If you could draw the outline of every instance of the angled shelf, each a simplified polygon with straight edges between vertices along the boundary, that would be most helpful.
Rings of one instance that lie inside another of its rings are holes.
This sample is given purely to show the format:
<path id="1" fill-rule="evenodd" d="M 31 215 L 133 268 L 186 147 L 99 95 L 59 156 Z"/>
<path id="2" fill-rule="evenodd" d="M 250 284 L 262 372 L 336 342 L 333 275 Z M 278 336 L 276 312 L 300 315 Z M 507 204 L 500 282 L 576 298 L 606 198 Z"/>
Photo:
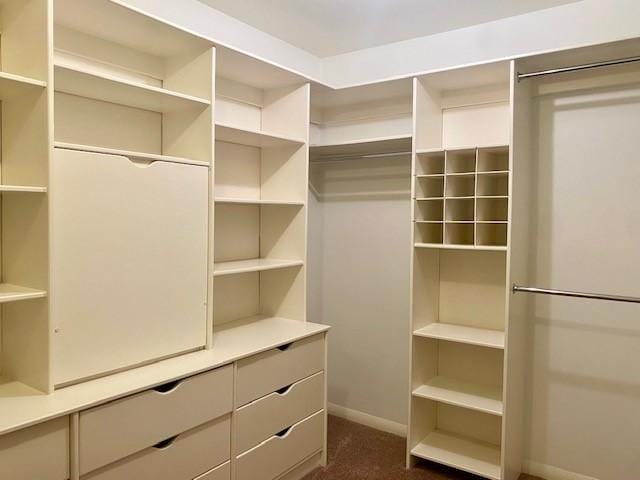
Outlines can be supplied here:
<path id="1" fill-rule="evenodd" d="M 304 202 L 300 201 L 272 200 L 244 198 L 221 197 L 216 197 L 214 201 L 217 203 L 235 204 L 254 205 L 278 205 L 299 206 L 303 206 Z"/>
<path id="2" fill-rule="evenodd" d="M 27 93 L 44 89 L 47 84 L 43 81 L 5 72 L 0 72 L 0 100 L 3 100 Z"/>
<path id="3" fill-rule="evenodd" d="M 164 113 L 196 107 L 204 108 L 211 105 L 211 101 L 206 99 L 132 81 L 102 72 L 93 71 L 89 68 L 67 65 L 63 63 L 55 63 L 55 87 L 56 91 L 116 104 L 152 111 Z"/>
<path id="4" fill-rule="evenodd" d="M 424 384 L 413 390 L 413 396 L 432 400 L 499 416 L 501 416 L 503 412 L 502 389 L 497 386 L 490 386 L 467 382 L 441 376 L 438 376 L 431 379 Z"/>
<path id="5" fill-rule="evenodd" d="M 477 328 L 458 325 L 435 322 L 414 331 L 413 334 L 417 336 L 461 343 L 497 349 L 504 349 L 505 336 L 503 331 Z"/>
<path id="6" fill-rule="evenodd" d="M 215 129 L 215 140 L 225 142 L 256 147 L 272 147 L 295 146 L 301 146 L 307 142 L 303 139 L 290 137 L 274 133 L 269 133 L 261 131 L 246 129 L 216 122 Z"/>
<path id="7" fill-rule="evenodd" d="M 261 259 L 254 259 L 234 261 L 220 262 L 214 264 L 214 276 L 220 276 L 237 274 L 281 269 L 301 266 L 305 263 L 301 260 Z"/>
<path id="8" fill-rule="evenodd" d="M 0 286 L 0 303 L 4 303 L 24 300 L 42 298 L 47 297 L 47 292 L 45 291 L 35 289 L 6 283 L 2 283 Z"/>
<path id="9" fill-rule="evenodd" d="M 186 164 L 202 166 L 209 166 L 208 162 L 201 161 L 180 157 L 148 153 L 103 147 L 62 142 L 54 141 L 54 147 L 70 150 L 108 154 L 123 156 L 132 159 L 137 159 L 155 161 L 160 161 Z"/>
<path id="10" fill-rule="evenodd" d="M 417 457 L 436 462 L 474 474 L 493 480 L 501 480 L 501 455 L 499 447 L 491 444 L 466 438 L 436 430 L 428 435 L 416 446 L 410 452 Z"/>

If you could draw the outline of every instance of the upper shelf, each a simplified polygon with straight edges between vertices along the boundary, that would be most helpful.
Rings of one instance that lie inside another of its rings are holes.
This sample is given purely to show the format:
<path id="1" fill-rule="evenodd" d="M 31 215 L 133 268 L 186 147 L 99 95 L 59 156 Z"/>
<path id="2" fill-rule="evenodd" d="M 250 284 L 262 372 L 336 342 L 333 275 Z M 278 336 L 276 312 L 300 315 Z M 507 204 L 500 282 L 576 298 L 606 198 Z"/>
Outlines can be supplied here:
<path id="1" fill-rule="evenodd" d="M 244 198 L 222 197 L 215 197 L 215 203 L 220 204 L 233 204 L 256 205 L 271 205 L 294 206 L 303 206 L 305 202 L 301 201 L 275 200 L 261 199 Z"/>
<path id="2" fill-rule="evenodd" d="M 214 264 L 214 276 L 218 276 L 245 273 L 255 272 L 278 269 L 302 266 L 304 262 L 300 260 L 265 259 L 263 257 L 259 259 L 254 259 L 234 261 L 220 262 Z"/>
<path id="3" fill-rule="evenodd" d="M 107 102 L 163 113 L 196 107 L 203 108 L 212 104 L 209 100 L 157 87 L 135 82 L 115 76 L 61 63 L 55 63 L 55 87 L 56 91 L 62 92 Z"/>
<path id="4" fill-rule="evenodd" d="M 310 150 L 310 160 L 315 161 L 339 157 L 341 158 L 348 157 L 361 158 L 393 155 L 394 154 L 410 154 L 412 146 L 412 135 L 400 135 L 398 136 L 380 137 L 340 143 L 317 145 L 311 145 Z"/>
<path id="5" fill-rule="evenodd" d="M 40 290 L 30 288 L 6 283 L 2 283 L 0 286 L 0 303 L 4 303 L 32 299 L 47 297 L 47 292 Z"/>
<path id="6" fill-rule="evenodd" d="M 44 89 L 46 86 L 46 82 L 45 82 L 31 78 L 0 71 L 0 100 L 4 100 L 27 93 Z"/>
<path id="7" fill-rule="evenodd" d="M 46 193 L 47 189 L 46 187 L 32 186 L 3 185 L 0 185 L 0 193 L 8 193 L 12 192 L 23 193 Z"/>
<path id="8" fill-rule="evenodd" d="M 306 143 L 304 139 L 295 138 L 277 134 L 245 129 L 227 124 L 216 123 L 215 130 L 215 137 L 216 141 L 221 141 L 238 144 L 257 147 L 271 147 L 294 146 L 300 146 Z"/>

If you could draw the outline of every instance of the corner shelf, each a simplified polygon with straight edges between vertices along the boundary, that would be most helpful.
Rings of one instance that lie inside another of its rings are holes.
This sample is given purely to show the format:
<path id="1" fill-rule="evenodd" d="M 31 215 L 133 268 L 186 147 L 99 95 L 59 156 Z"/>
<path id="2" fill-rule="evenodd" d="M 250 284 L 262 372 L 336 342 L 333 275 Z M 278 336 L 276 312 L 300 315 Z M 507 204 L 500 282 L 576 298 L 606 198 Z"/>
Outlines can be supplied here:
<path id="1" fill-rule="evenodd" d="M 53 143 L 55 147 L 70 150 L 107 154 L 122 156 L 133 159 L 141 159 L 155 161 L 160 161 L 193 165 L 202 166 L 209 166 L 208 162 L 201 161 L 180 157 L 133 151 L 111 148 L 62 142 L 57 141 Z"/>
<path id="2" fill-rule="evenodd" d="M 255 272 L 303 266 L 304 262 L 300 260 L 263 259 L 251 259 L 249 260 L 245 260 L 221 262 L 214 264 L 214 276 L 220 276 L 237 274 Z"/>
<path id="3" fill-rule="evenodd" d="M 505 335 L 503 331 L 486 329 L 450 324 L 436 322 L 414 331 L 413 334 L 416 336 L 467 344 L 497 349 L 504 349 L 505 339 Z"/>
<path id="4" fill-rule="evenodd" d="M 492 415 L 501 416 L 503 412 L 502 391 L 500 387 L 496 386 L 488 386 L 440 376 L 431 379 L 424 384 L 413 390 L 413 396 L 428 399 L 490 414 Z"/>
<path id="5" fill-rule="evenodd" d="M 216 123 L 215 128 L 215 140 L 249 146 L 258 147 L 271 147 L 294 146 L 301 146 L 307 142 L 303 139 L 295 138 L 273 133 L 257 131 L 220 123 Z"/>
<path id="6" fill-rule="evenodd" d="M 26 93 L 41 90 L 47 86 L 46 82 L 31 78 L 0 71 L 0 100 L 2 100 Z"/>
<path id="7" fill-rule="evenodd" d="M 215 203 L 235 204 L 256 205 L 273 205 L 296 206 L 303 206 L 305 202 L 301 201 L 273 200 L 242 198 L 221 197 L 217 197 L 214 199 Z"/>
<path id="8" fill-rule="evenodd" d="M 5 303 L 24 300 L 42 298 L 47 297 L 47 292 L 45 291 L 35 289 L 6 283 L 2 283 L 0 286 L 0 303 Z"/>
<path id="9" fill-rule="evenodd" d="M 185 94 L 120 78 L 114 75 L 105 74 L 60 63 L 55 63 L 55 90 L 61 92 L 116 104 L 123 105 L 156 112 L 166 112 L 195 107 L 203 108 L 211 105 L 211 101 L 206 99 Z"/>
<path id="10" fill-rule="evenodd" d="M 493 480 L 501 480 L 501 455 L 500 448 L 491 444 L 470 439 L 436 430 L 428 435 L 416 446 L 410 452 L 417 457 L 436 462 Z"/>

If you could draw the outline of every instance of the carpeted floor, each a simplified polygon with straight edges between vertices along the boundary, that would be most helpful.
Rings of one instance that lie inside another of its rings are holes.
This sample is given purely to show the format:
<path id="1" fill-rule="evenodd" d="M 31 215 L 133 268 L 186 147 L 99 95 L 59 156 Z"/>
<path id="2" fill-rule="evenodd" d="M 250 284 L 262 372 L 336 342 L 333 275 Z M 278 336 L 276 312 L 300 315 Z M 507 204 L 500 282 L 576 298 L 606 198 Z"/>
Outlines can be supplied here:
<path id="1" fill-rule="evenodd" d="M 479 480 L 479 477 L 465 473 L 429 462 L 422 463 L 416 468 L 408 470 L 404 469 L 405 459 L 405 439 L 385 432 L 380 431 L 333 416 L 329 416 L 328 443 L 329 462 L 326 468 L 318 469 L 306 476 L 303 480 L 462 480 Z M 533 477 L 523 475 L 520 480 L 541 480 Z"/>

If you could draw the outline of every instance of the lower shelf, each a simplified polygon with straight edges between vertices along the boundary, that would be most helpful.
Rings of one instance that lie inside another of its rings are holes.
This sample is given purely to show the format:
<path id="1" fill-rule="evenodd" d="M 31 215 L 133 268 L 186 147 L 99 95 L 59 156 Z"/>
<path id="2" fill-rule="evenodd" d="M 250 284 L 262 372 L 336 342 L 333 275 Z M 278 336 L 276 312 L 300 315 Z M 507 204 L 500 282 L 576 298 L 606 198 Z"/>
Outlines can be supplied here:
<path id="1" fill-rule="evenodd" d="M 416 336 L 431 338 L 448 341 L 463 343 L 491 348 L 504 349 L 505 339 L 504 331 L 486 329 L 436 322 L 416 330 L 412 333 Z"/>
<path id="2" fill-rule="evenodd" d="M 434 431 L 428 435 L 416 446 L 412 449 L 411 454 L 417 457 L 439 463 L 487 478 L 494 480 L 501 480 L 500 448 L 494 445 L 453 435 L 440 431 Z"/>
<path id="3" fill-rule="evenodd" d="M 424 398 L 474 410 L 494 415 L 501 416 L 503 412 L 502 391 L 500 387 L 496 386 L 489 386 L 466 382 L 451 378 L 438 376 L 431 379 L 424 384 L 416 388 L 413 392 L 413 396 Z"/>
<path id="4" fill-rule="evenodd" d="M 42 298 L 47 296 L 47 292 L 40 290 L 30 288 L 11 284 L 2 283 L 0 286 L 0 303 L 32 299 L 37 298 Z"/>

